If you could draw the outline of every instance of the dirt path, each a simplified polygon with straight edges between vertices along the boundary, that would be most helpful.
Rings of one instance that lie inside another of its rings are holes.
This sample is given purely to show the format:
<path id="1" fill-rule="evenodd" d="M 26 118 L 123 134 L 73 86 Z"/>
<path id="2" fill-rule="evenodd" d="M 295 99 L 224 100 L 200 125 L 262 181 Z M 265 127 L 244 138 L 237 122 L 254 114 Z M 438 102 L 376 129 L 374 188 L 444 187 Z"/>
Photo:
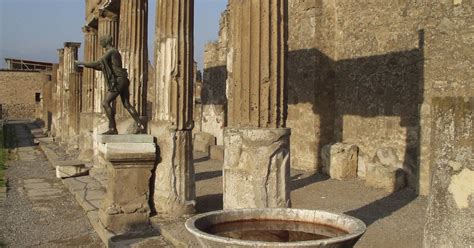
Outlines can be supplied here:
<path id="1" fill-rule="evenodd" d="M 32 138 L 25 124 L 21 122 L 8 124 L 14 126 L 18 142 L 17 160 L 7 161 L 8 168 L 6 172 L 8 183 L 8 188 L 6 200 L 0 207 L 0 241 L 10 247 L 64 247 L 68 246 L 81 247 L 104 247 L 99 238 L 94 232 L 85 214 L 63 185 L 60 180 L 56 178 L 54 169 L 50 166 L 41 152 L 33 145 Z"/>

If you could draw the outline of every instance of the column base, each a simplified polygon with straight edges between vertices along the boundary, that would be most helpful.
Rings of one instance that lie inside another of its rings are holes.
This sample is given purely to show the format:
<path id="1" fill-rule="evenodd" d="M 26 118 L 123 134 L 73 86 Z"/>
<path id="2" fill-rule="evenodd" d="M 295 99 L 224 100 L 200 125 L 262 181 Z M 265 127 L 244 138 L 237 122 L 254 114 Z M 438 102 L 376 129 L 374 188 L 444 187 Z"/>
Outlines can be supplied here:
<path id="1" fill-rule="evenodd" d="M 276 129 L 265 129 L 261 128 L 251 129 L 226 128 L 224 138 L 225 154 L 224 158 L 223 179 L 224 184 L 223 195 L 223 199 L 224 209 L 251 208 L 285 208 L 291 206 L 289 181 L 290 183 L 290 138 L 291 130 L 286 128 Z"/>
<path id="2" fill-rule="evenodd" d="M 154 206 L 157 213 L 169 216 L 181 216 L 194 213 L 196 204 L 195 200 L 196 196 L 195 189 L 195 178 L 192 148 L 192 130 L 177 131 L 168 128 L 168 122 L 154 122 L 149 124 L 151 134 L 156 137 L 160 152 L 160 156 L 159 163 L 156 170 L 155 175 Z"/>

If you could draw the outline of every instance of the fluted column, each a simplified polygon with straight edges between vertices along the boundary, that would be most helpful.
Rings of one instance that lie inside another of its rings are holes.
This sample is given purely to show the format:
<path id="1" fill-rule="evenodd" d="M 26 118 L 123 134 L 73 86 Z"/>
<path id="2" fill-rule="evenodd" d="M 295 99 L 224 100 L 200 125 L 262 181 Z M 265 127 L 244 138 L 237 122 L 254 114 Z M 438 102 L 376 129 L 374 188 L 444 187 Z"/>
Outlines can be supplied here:
<path id="1" fill-rule="evenodd" d="M 62 100 L 63 102 L 62 117 L 63 115 L 63 136 L 68 137 L 74 134 L 70 132 L 71 123 L 70 122 L 73 110 L 70 105 L 70 98 L 73 98 L 72 94 L 76 92 L 72 92 L 70 86 L 73 84 L 71 76 L 72 73 L 76 72 L 76 68 L 74 63 L 78 58 L 78 50 L 81 44 L 82 43 L 69 42 L 65 42 L 64 45 L 63 73 L 63 92 L 64 92 Z M 78 89 L 82 89 L 79 84 Z M 80 106 L 80 101 L 77 105 Z"/>
<path id="2" fill-rule="evenodd" d="M 118 49 L 122 56 L 123 65 L 128 71 L 130 82 L 130 103 L 135 106 L 138 113 L 143 116 L 146 115 L 146 97 L 147 85 L 148 63 L 147 33 L 148 11 L 148 0 L 128 0 L 126 1 L 121 1 L 120 12 L 120 28 L 118 45 Z M 129 115 L 121 104 L 117 104 L 117 115 L 120 117 L 128 117 Z"/>
<path id="3" fill-rule="evenodd" d="M 180 215 L 195 212 L 195 185 L 192 146 L 192 133 L 193 123 L 192 119 L 193 101 L 193 56 L 194 0 L 157 0 L 155 53 L 156 69 L 154 88 L 156 93 L 153 101 L 156 106 L 154 110 L 153 121 L 150 125 L 150 131 L 156 138 L 161 151 L 162 159 L 156 170 L 154 201 L 157 212 L 173 215 Z"/>
<path id="4" fill-rule="evenodd" d="M 285 15 L 287 0 L 229 0 L 230 33 L 231 35 L 228 56 L 228 127 L 225 132 L 224 143 L 225 148 L 224 169 L 223 177 L 224 181 L 224 209 L 241 208 L 265 208 L 286 207 L 290 206 L 289 172 L 290 166 L 290 129 L 284 128 L 286 119 L 285 80 L 285 48 L 286 44 Z"/>
<path id="5" fill-rule="evenodd" d="M 83 73 L 82 96 L 82 107 L 81 111 L 85 113 L 89 113 L 93 112 L 94 100 L 93 90 L 95 83 L 95 73 L 93 69 L 89 68 L 84 68 Z M 92 61 L 96 60 L 97 44 L 97 30 L 91 27 L 86 26 L 82 28 L 84 35 L 84 61 Z"/>
<path id="6" fill-rule="evenodd" d="M 285 126 L 285 98 L 284 81 L 285 63 L 284 59 L 285 51 L 285 18 L 284 13 L 286 4 L 284 0 L 230 0 L 230 27 L 231 31 L 230 50 L 228 94 L 228 126 L 235 127 L 279 128 Z"/>
<path id="7" fill-rule="evenodd" d="M 61 138 L 62 134 L 62 124 L 63 102 L 63 98 L 65 94 L 65 93 L 63 89 L 64 85 L 63 82 L 64 60 L 64 48 L 62 48 L 57 50 L 58 54 L 59 61 L 57 73 L 56 92 L 56 101 L 55 122 L 55 130 L 56 138 Z"/>
<path id="8" fill-rule="evenodd" d="M 103 11 L 99 14 L 98 23 L 98 32 L 96 49 L 96 60 L 102 57 L 105 51 L 101 46 L 100 43 L 100 38 L 106 35 L 110 35 L 113 39 L 113 46 L 117 47 L 118 42 L 119 24 L 119 19 L 117 15 L 111 12 L 107 11 Z M 94 112 L 99 113 L 103 112 L 102 106 L 102 102 L 105 96 L 106 92 L 105 79 L 101 71 L 95 71 L 95 76 L 96 82 L 94 86 Z"/>

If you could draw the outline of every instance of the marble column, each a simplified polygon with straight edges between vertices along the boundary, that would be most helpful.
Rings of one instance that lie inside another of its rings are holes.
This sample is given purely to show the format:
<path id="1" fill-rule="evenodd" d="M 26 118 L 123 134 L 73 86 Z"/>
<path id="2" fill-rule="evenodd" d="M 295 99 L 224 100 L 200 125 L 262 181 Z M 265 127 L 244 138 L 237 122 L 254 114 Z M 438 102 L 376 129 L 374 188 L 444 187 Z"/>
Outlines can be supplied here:
<path id="1" fill-rule="evenodd" d="M 160 148 L 161 162 L 157 167 L 156 173 L 154 197 L 155 209 L 159 213 L 177 216 L 195 212 L 195 184 L 192 148 L 193 110 L 193 70 L 194 6 L 194 0 L 159 0 L 157 4 L 156 33 L 155 47 L 156 75 L 154 85 L 155 96 L 152 100 L 155 105 L 153 116 L 153 122 L 149 124 L 151 134 L 156 137 Z"/>
<path id="2" fill-rule="evenodd" d="M 94 87 L 95 83 L 95 73 L 93 69 L 89 68 L 84 68 L 83 72 L 82 103 L 82 107 L 81 111 L 85 113 L 89 113 L 93 112 L 94 101 L 93 92 Z M 84 61 L 92 61 L 96 60 L 97 46 L 98 38 L 97 40 L 98 35 L 96 29 L 88 26 L 82 28 L 84 35 Z"/>
<path id="3" fill-rule="evenodd" d="M 285 83 L 285 53 L 286 39 L 285 22 L 286 0 L 229 0 L 230 35 L 230 48 L 228 54 L 228 127 L 225 132 L 224 143 L 225 148 L 224 171 L 224 208 L 251 208 L 284 207 L 290 206 L 289 172 L 290 166 L 289 151 L 290 130 L 285 127 L 286 114 Z"/>
<path id="4" fill-rule="evenodd" d="M 130 82 L 130 102 L 141 116 L 146 116 L 147 81 L 148 77 L 148 51 L 147 44 L 148 10 L 148 0 L 128 0 L 126 1 L 121 1 L 120 12 L 120 28 L 118 44 L 118 49 L 122 55 L 123 67 L 128 70 Z M 117 117 L 130 117 L 129 113 L 122 105 L 117 103 Z"/>

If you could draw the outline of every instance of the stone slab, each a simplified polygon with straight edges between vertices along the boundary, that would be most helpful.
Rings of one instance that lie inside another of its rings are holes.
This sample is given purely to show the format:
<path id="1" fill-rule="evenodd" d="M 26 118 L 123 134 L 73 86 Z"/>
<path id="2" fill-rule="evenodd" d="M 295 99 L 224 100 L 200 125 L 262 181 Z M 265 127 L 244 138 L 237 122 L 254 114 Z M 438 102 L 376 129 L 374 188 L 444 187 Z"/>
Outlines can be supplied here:
<path id="1" fill-rule="evenodd" d="M 88 174 L 89 172 L 89 168 L 86 168 L 85 164 L 81 161 L 56 161 L 54 164 L 56 168 L 56 177 L 61 179 L 73 177 L 83 176 Z"/>
<path id="2" fill-rule="evenodd" d="M 112 162 L 117 161 L 130 161 L 134 162 L 145 161 L 155 161 L 156 157 L 156 145 L 153 143 L 107 143 L 103 146 L 99 146 L 100 151 L 103 155 L 105 159 Z"/>
<path id="3" fill-rule="evenodd" d="M 97 135 L 97 142 L 102 144 L 109 143 L 154 143 L 154 137 L 150 135 L 142 134 L 125 134 L 123 135 Z"/>
<path id="4" fill-rule="evenodd" d="M 162 236 L 175 247 L 179 248 L 196 247 L 200 247 L 199 241 L 190 233 L 186 230 L 185 224 L 186 218 L 169 219 L 163 220 L 158 217 L 154 217 L 151 221 L 154 228 L 160 230 Z"/>

